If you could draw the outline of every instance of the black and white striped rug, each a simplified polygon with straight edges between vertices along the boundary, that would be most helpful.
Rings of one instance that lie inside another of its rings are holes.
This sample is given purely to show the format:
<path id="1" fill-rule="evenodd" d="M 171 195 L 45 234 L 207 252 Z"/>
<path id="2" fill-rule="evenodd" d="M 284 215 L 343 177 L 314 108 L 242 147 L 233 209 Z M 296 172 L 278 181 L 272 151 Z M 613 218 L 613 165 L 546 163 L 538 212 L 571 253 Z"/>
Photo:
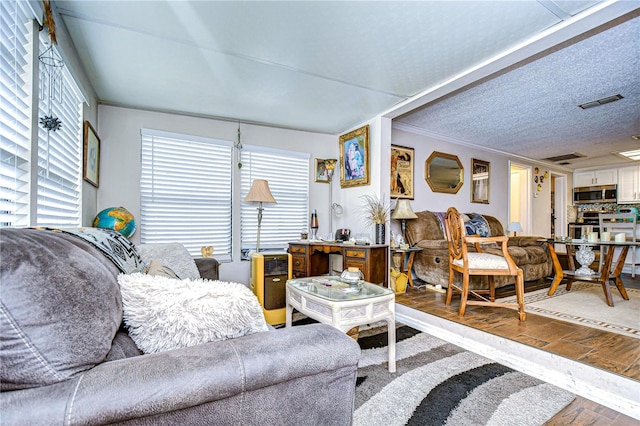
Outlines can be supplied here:
<path id="1" fill-rule="evenodd" d="M 353 425 L 542 425 L 576 398 L 573 394 L 496 363 L 488 359 L 406 326 L 397 328 L 397 373 L 388 373 L 387 336 L 384 328 L 372 330 L 371 336 L 361 335 L 358 342 L 363 350 L 358 372 L 354 418 Z"/>

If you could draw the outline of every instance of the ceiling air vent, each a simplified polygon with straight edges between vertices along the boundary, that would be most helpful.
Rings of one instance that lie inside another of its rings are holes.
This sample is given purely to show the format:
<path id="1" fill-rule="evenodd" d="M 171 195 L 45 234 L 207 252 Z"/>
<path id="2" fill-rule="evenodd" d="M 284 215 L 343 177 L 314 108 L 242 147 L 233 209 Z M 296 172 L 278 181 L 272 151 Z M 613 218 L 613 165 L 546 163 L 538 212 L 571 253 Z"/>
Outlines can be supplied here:
<path id="1" fill-rule="evenodd" d="M 623 99 L 623 95 L 617 94 L 615 95 L 603 98 L 593 101 L 578 105 L 580 108 L 584 109 L 591 108 L 597 106 L 602 105 L 613 102 L 618 100 Z"/>
<path id="2" fill-rule="evenodd" d="M 543 158 L 544 161 L 557 162 L 587 157 L 583 154 L 582 154 L 574 152 L 568 154 L 560 155 L 552 157 Z M 566 163 L 564 164 L 568 164 L 570 163 Z"/>

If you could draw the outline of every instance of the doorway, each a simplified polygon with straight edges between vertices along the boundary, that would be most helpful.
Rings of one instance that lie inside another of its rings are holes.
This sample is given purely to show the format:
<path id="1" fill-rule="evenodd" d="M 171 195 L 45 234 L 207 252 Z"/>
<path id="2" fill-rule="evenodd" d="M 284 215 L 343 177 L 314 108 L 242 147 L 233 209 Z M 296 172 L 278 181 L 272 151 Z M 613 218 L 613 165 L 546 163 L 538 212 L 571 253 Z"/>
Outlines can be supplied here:
<path id="1" fill-rule="evenodd" d="M 509 163 L 510 169 L 509 192 L 509 223 L 515 222 L 519 222 L 523 229 L 523 235 L 531 235 L 531 231 L 532 227 L 531 222 L 531 185 L 530 185 L 532 173 L 531 167 L 526 165 L 520 164 L 510 161 Z"/>
<path id="2" fill-rule="evenodd" d="M 558 174 L 551 172 L 551 212 L 552 216 L 551 231 L 551 237 L 557 236 L 568 237 L 567 202 L 567 176 L 562 174 Z"/>

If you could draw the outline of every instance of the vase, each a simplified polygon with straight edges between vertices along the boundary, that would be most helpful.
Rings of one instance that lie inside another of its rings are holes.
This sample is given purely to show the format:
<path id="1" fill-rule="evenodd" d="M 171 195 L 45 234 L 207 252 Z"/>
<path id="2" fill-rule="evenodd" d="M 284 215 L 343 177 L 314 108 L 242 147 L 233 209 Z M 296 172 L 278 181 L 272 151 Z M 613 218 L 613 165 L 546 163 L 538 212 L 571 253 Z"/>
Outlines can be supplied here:
<path id="1" fill-rule="evenodd" d="M 576 275 L 593 275 L 596 273 L 588 267 L 595 259 L 595 254 L 590 246 L 581 245 L 578 250 L 575 254 L 576 259 L 581 266 L 578 270 L 574 271 Z"/>
<path id="2" fill-rule="evenodd" d="M 385 224 L 375 224 L 375 243 L 378 244 L 385 244 L 385 236 L 386 228 Z"/>

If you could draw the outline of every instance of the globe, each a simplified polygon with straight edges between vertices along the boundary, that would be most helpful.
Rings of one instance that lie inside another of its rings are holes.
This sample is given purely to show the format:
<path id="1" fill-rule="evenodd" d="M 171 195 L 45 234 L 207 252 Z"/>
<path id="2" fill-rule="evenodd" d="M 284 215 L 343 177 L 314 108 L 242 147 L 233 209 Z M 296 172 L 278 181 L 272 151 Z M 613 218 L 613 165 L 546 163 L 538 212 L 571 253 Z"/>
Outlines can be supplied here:
<path id="1" fill-rule="evenodd" d="M 93 227 L 115 230 L 127 238 L 129 238 L 134 234 L 136 227 L 135 218 L 128 210 L 123 207 L 111 207 L 103 210 L 96 215 L 93 222 Z"/>

